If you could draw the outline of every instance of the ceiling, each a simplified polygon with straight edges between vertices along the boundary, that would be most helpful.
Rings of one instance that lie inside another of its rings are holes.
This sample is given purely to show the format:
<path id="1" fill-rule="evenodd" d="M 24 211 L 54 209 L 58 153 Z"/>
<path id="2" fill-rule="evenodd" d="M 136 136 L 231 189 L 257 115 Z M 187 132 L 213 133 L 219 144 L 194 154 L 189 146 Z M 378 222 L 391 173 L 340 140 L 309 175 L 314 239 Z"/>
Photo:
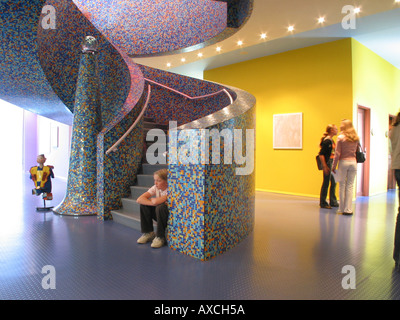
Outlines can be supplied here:
<path id="1" fill-rule="evenodd" d="M 156 57 L 140 58 L 132 59 L 137 63 L 156 68 L 183 74 L 201 77 L 204 70 L 215 68 L 247 60 L 344 38 L 352 37 L 400 69 L 400 0 L 269 0 L 254 0 L 252 13 L 246 24 L 231 37 L 207 47 L 189 52 L 175 54 Z M 342 25 L 349 25 L 351 11 L 345 10 L 347 5 L 362 10 L 355 15 L 355 28 L 345 29 Z M 317 22 L 320 17 L 326 18 L 323 23 Z M 264 39 L 260 39 L 262 32 L 268 36 Z M 288 31 L 289 26 L 295 27 L 292 32 Z M 220 52 L 215 51 L 217 47 L 221 48 Z M 238 46 L 238 40 L 244 43 Z M 198 57 L 198 53 L 202 53 L 202 58 Z"/>

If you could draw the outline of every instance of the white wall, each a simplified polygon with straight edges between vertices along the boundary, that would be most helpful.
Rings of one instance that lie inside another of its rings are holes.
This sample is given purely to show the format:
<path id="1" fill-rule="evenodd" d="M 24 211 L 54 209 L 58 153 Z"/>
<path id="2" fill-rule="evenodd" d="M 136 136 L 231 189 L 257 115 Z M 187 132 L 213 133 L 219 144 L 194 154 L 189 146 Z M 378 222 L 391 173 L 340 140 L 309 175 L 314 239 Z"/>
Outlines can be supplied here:
<path id="1" fill-rule="evenodd" d="M 35 166 L 37 154 L 45 154 L 47 159 L 46 164 L 54 166 L 54 170 L 55 177 L 67 180 L 68 175 L 70 147 L 71 131 L 71 127 L 67 125 L 57 122 L 37 115 L 37 151 L 32 161 Z"/>
<path id="2" fill-rule="evenodd" d="M 1 177 L 2 183 L 0 183 L 0 194 L 6 197 L 11 192 L 21 192 L 22 188 L 23 148 L 22 142 L 23 126 L 23 110 L 0 99 L 0 145 L 1 155 L 0 159 Z"/>
<path id="3" fill-rule="evenodd" d="M 61 179 L 67 179 L 68 175 L 70 147 L 71 133 L 72 131 L 70 126 L 42 117 L 0 99 L 0 147 L 1 151 L 0 164 L 2 171 L 2 180 L 5 181 L 11 179 L 14 184 L 22 180 L 22 175 L 28 173 L 30 167 L 37 165 L 36 158 L 38 154 L 44 153 L 47 159 L 46 164 L 54 166 L 55 177 Z M 2 186 L 7 186 L 3 182 Z"/>

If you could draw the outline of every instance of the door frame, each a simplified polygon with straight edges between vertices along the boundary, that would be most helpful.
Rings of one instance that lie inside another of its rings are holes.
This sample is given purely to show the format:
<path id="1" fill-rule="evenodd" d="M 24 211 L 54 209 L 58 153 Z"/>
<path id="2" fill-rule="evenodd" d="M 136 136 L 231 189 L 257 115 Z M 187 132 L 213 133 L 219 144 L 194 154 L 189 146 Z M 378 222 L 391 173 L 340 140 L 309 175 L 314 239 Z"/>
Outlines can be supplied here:
<path id="1" fill-rule="evenodd" d="M 364 140 L 365 141 L 361 142 L 363 149 L 366 150 L 366 159 L 362 166 L 363 174 L 363 178 L 361 188 L 361 194 L 358 196 L 369 196 L 369 192 L 370 170 L 370 152 L 371 154 L 370 145 L 371 120 L 371 109 L 367 107 L 361 105 L 357 105 L 357 122 L 358 120 L 358 110 L 361 109 L 364 111 L 364 133 L 363 131 Z M 358 122 L 356 127 L 359 128 Z"/>

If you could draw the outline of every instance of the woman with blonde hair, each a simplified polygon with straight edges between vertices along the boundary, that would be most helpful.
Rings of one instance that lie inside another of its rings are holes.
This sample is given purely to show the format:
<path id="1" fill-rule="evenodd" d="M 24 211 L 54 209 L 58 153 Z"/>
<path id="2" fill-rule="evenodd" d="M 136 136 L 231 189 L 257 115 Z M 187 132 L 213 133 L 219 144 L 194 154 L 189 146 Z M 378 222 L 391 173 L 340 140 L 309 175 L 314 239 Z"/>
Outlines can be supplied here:
<path id="1" fill-rule="evenodd" d="M 336 168 L 338 164 L 338 172 L 337 176 L 339 184 L 339 213 L 346 215 L 353 215 L 352 204 L 353 193 L 354 187 L 354 183 L 357 171 L 357 166 L 356 153 L 359 143 L 359 137 L 351 121 L 347 119 L 341 121 L 340 129 L 341 131 L 338 137 L 334 159 L 332 167 L 332 171 L 336 174 Z"/>

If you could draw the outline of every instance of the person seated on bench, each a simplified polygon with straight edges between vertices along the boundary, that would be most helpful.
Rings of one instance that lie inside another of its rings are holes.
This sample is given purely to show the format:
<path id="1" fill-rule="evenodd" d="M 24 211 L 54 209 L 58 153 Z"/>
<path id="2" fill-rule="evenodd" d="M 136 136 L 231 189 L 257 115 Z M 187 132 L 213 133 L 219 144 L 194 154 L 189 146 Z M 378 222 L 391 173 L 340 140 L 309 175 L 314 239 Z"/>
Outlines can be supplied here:
<path id="1" fill-rule="evenodd" d="M 141 231 L 143 234 L 137 241 L 137 243 L 142 244 L 152 241 L 151 246 L 153 248 L 160 248 L 166 243 L 165 234 L 167 226 L 169 212 L 167 203 L 168 189 L 167 176 L 168 172 L 167 169 L 162 169 L 154 172 L 154 186 L 140 196 L 137 201 L 140 205 Z M 157 221 L 157 227 L 156 234 L 154 233 L 153 220 Z"/>
<path id="2" fill-rule="evenodd" d="M 54 174 L 52 169 L 55 167 L 51 166 L 46 166 L 43 164 L 47 161 L 43 153 L 37 156 L 37 160 L 38 166 L 30 167 L 30 179 L 32 179 L 35 185 L 35 189 L 32 189 L 32 194 L 38 196 L 42 194 L 42 197 L 51 200 L 52 196 L 51 195 L 52 187 L 51 178 L 54 178 Z"/>

